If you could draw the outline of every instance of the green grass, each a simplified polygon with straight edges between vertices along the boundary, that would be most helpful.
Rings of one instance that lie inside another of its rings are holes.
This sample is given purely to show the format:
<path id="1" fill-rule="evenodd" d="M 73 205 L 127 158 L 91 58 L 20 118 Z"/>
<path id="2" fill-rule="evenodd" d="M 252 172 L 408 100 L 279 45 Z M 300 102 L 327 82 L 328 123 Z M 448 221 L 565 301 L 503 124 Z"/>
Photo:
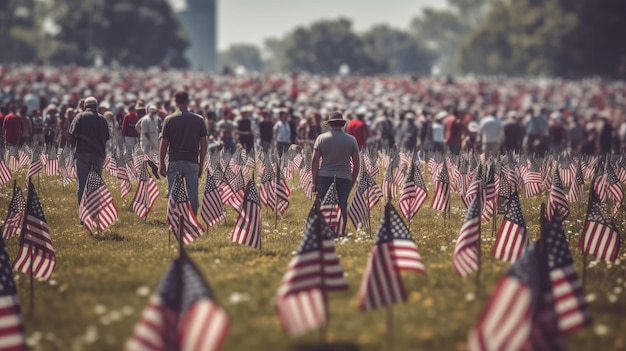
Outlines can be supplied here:
<path id="1" fill-rule="evenodd" d="M 34 312 L 30 302 L 29 276 L 15 273 L 29 342 L 33 350 L 120 350 L 131 333 L 148 299 L 177 252 L 177 242 L 169 239 L 166 218 L 165 180 L 159 180 L 161 196 L 145 222 L 128 210 L 132 195 L 121 201 L 117 181 L 107 175 L 105 179 L 119 209 L 121 219 L 96 239 L 79 225 L 75 182 L 63 189 L 58 179 L 47 178 L 41 175 L 39 191 L 57 256 L 57 267 L 51 279 L 34 283 Z M 273 213 L 263 209 L 263 250 L 259 251 L 230 242 L 230 234 L 237 214 L 229 208 L 226 221 L 208 229 L 208 233 L 185 248 L 212 287 L 216 298 L 230 316 L 231 328 L 224 345 L 224 350 L 313 350 L 321 338 L 317 330 L 298 338 L 288 338 L 282 331 L 274 311 L 273 301 L 282 276 L 302 237 L 306 215 L 312 203 L 291 181 L 293 188 L 290 207 L 275 229 Z M 483 223 L 481 288 L 477 291 L 475 274 L 465 280 L 458 278 L 452 266 L 452 252 L 465 212 L 457 195 L 453 195 L 452 218 L 446 221 L 426 204 L 411 224 L 411 230 L 426 266 L 427 277 L 410 274 L 403 275 L 408 302 L 393 308 L 393 321 L 396 350 L 464 350 L 468 332 L 480 313 L 494 284 L 510 265 L 491 258 L 490 254 L 494 241 L 491 236 L 491 224 Z M 347 238 L 335 243 L 350 286 L 349 292 L 329 294 L 330 323 L 326 331 L 326 341 L 337 349 L 380 350 L 386 348 L 386 310 L 363 313 L 358 308 L 357 293 L 373 241 L 366 233 L 358 233 L 349 225 Z M 625 258 L 623 250 L 619 264 L 593 263 L 589 264 L 586 291 L 594 321 L 592 326 L 567 337 L 566 345 L 569 350 L 624 350 L 626 337 Z M 579 274 L 582 268 L 582 256 L 575 248 L 585 214 L 574 204 L 566 230 L 571 233 L 570 245 Z M 539 236 L 539 201 L 546 201 L 544 197 L 535 199 L 522 199 L 523 210 L 533 241 Z M 6 212 L 12 188 L 8 183 L 0 191 L 0 207 Z M 382 203 L 372 213 L 373 237 L 382 213 Z M 7 241 L 10 257 L 15 257 L 20 239 L 12 238 Z M 626 231 L 625 217 L 622 212 L 617 220 L 620 231 Z M 23 185 L 23 170 L 16 175 Z"/>

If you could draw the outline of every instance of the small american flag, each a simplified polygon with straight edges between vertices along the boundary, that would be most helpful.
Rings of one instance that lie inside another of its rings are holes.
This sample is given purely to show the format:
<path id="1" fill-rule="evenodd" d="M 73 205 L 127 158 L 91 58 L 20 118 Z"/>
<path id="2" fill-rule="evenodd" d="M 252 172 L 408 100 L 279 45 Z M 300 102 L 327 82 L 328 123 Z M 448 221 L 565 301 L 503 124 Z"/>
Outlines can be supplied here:
<path id="1" fill-rule="evenodd" d="M 600 260 L 613 261 L 617 258 L 620 246 L 620 234 L 613 220 L 609 214 L 605 204 L 601 202 L 597 193 L 592 189 L 590 189 L 589 201 L 585 224 L 579 243 L 579 250 L 594 255 Z"/>
<path id="2" fill-rule="evenodd" d="M 231 239 L 232 241 L 261 250 L 261 210 L 258 192 L 255 184 L 253 180 L 249 180 L 247 185 L 240 212 L 232 232 Z"/>
<path id="3" fill-rule="evenodd" d="M 514 263 L 522 254 L 528 243 L 528 239 L 527 230 L 520 203 L 518 193 L 514 192 L 511 196 L 508 205 L 508 209 L 498 232 L 496 241 L 492 253 L 495 258 L 511 263 Z"/>
<path id="4" fill-rule="evenodd" d="M 9 151 L 8 160 L 8 168 L 12 171 L 10 172 L 14 172 L 18 170 L 20 166 L 19 163 L 19 159 L 18 150 L 15 146 Z"/>
<path id="5" fill-rule="evenodd" d="M 161 282 L 157 293 L 151 297 L 132 335 L 126 345 L 125 351 L 158 351 L 181 350 L 220 350 L 229 328 L 229 320 L 225 311 L 216 303 L 211 290 L 196 266 L 184 252 L 172 264 Z"/>
<path id="6" fill-rule="evenodd" d="M 507 180 L 505 175 L 501 169 L 499 176 L 498 190 L 497 205 L 497 214 L 505 214 L 508 207 L 508 202 L 511 195 L 511 185 Z"/>
<path id="7" fill-rule="evenodd" d="M 621 207 L 623 203 L 624 197 L 624 193 L 622 185 L 614 171 L 612 166 L 608 162 L 607 167 L 607 175 L 606 177 L 608 186 L 607 186 L 610 196 L 614 199 L 615 205 L 612 211 L 612 215 L 615 216 Z"/>
<path id="8" fill-rule="evenodd" d="M 28 194 L 25 219 L 20 240 L 20 246 L 18 254 L 13 263 L 13 269 L 23 273 L 30 274 L 35 278 L 42 279 L 48 279 L 52 273 L 56 265 L 56 259 L 54 250 L 42 206 L 32 183 L 29 182 Z"/>
<path id="9" fill-rule="evenodd" d="M 212 226 L 226 217 L 226 214 L 224 210 L 224 205 L 219 194 L 219 190 L 217 189 L 216 182 L 211 173 L 207 171 L 207 175 L 203 195 L 201 213 L 201 217 L 208 226 Z"/>
<path id="10" fill-rule="evenodd" d="M 198 222 L 190 204 L 188 195 L 185 186 L 183 174 L 177 174 L 173 185 L 170 191 L 167 210 L 167 217 L 169 228 L 180 241 L 182 236 L 183 243 L 188 244 L 192 242 L 203 234 L 204 230 L 199 222 Z"/>
<path id="11" fill-rule="evenodd" d="M 242 205 L 243 199 L 246 183 L 242 174 L 240 170 L 236 173 L 230 170 L 232 168 L 227 168 L 225 172 L 225 177 L 227 181 L 227 185 L 231 188 L 233 194 L 225 203 L 229 204 L 237 211 L 239 211 Z"/>
<path id="12" fill-rule="evenodd" d="M 482 180 L 483 182 L 482 171 L 482 167 L 483 166 L 479 165 L 471 183 L 470 184 L 466 192 L 462 198 L 464 203 L 466 207 L 469 207 L 474 198 L 478 195 L 481 190 Z"/>
<path id="13" fill-rule="evenodd" d="M 443 211 L 447 211 L 449 207 L 450 203 L 450 189 L 448 171 L 445 160 L 444 160 L 442 169 L 439 175 L 438 181 L 435 181 L 435 188 L 432 202 L 431 207 L 436 210 Z"/>
<path id="14" fill-rule="evenodd" d="M 273 206 L 269 206 L 273 209 L 277 209 L 279 214 L 283 215 L 289 206 L 290 203 L 289 198 L 291 192 L 285 180 L 281 175 L 282 171 L 278 167 L 276 174 L 276 178 L 274 182 L 275 188 L 274 193 L 275 193 L 274 202 Z"/>
<path id="15" fill-rule="evenodd" d="M 110 176 L 115 177 L 117 177 L 117 169 L 118 171 L 117 162 L 117 158 L 114 156 L 108 153 L 109 161 L 106 167 L 103 167 L 103 168 L 108 170 Z"/>
<path id="16" fill-rule="evenodd" d="M 18 186 L 13 193 L 12 199 L 9 205 L 7 216 L 2 229 L 2 237 L 6 239 L 17 235 L 21 232 L 25 215 L 26 207 L 26 200 L 23 196 L 21 189 Z"/>
<path id="17" fill-rule="evenodd" d="M 428 195 L 421 173 L 416 165 L 411 165 L 411 169 L 405 180 L 404 184 L 400 193 L 399 201 L 398 205 L 401 213 L 409 222 L 417 213 L 421 208 L 423 204 L 427 199 Z"/>
<path id="18" fill-rule="evenodd" d="M 275 188 L 273 185 L 273 180 L 275 177 L 272 164 L 268 157 L 266 157 L 264 166 L 261 175 L 261 183 L 259 189 L 260 200 L 263 205 L 270 208 L 270 203 L 274 203 L 276 194 L 275 193 Z"/>
<path id="19" fill-rule="evenodd" d="M 540 241 L 544 241 L 551 287 L 554 299 L 554 306 L 557 316 L 559 330 L 564 334 L 570 333 L 590 324 L 591 320 L 589 310 L 584 298 L 584 292 L 575 269 L 574 263 L 565 236 L 563 226 L 561 221 L 553 221 L 543 227 L 543 232 Z"/>
<path id="20" fill-rule="evenodd" d="M 563 186 L 561 180 L 557 167 L 555 170 L 548 199 L 548 203 L 547 210 L 546 214 L 549 220 L 555 219 L 562 221 L 568 217 L 570 212 L 569 205 L 563 190 Z"/>
<path id="21" fill-rule="evenodd" d="M 27 181 L 33 176 L 42 170 L 43 170 L 43 165 L 41 161 L 40 154 L 39 150 L 35 150 L 32 155 L 31 162 L 28 169 L 26 177 Z"/>
<path id="22" fill-rule="evenodd" d="M 18 167 L 20 168 L 24 166 L 28 163 L 30 158 L 29 155 L 30 149 L 27 147 L 25 147 L 25 148 L 19 151 L 19 165 Z"/>
<path id="23" fill-rule="evenodd" d="M 406 301 L 406 294 L 400 274 L 401 271 L 412 271 L 422 274 L 426 274 L 425 268 L 416 246 L 408 229 L 391 203 L 386 203 L 384 215 L 381 220 L 375 243 L 371 251 L 359 291 L 359 307 L 363 310 L 370 310 L 389 306 Z"/>
<path id="24" fill-rule="evenodd" d="M 487 221 L 487 222 L 491 220 L 494 214 L 494 210 L 496 206 L 496 197 L 495 172 L 495 165 L 496 164 L 492 163 L 489 168 L 489 169 L 483 190 L 483 199 L 484 205 L 481 216 L 483 220 Z"/>
<path id="25" fill-rule="evenodd" d="M 314 206 L 309 213 L 303 239 L 298 251 L 289 264 L 288 269 L 283 278 L 277 294 L 276 312 L 286 333 L 291 336 L 298 335 L 326 324 L 327 312 L 325 292 L 348 290 L 348 285 L 333 243 L 333 233 L 327 225 L 319 209 Z"/>
<path id="26" fill-rule="evenodd" d="M 118 218 L 118 211 L 113 201 L 113 199 L 103 179 L 99 174 L 92 170 L 88 173 L 86 185 L 79 207 L 79 217 L 91 234 L 95 231 L 102 232 Z"/>
<path id="27" fill-rule="evenodd" d="M 584 182 L 583 174 L 581 164 L 582 163 L 578 162 L 576 168 L 575 178 L 570 188 L 567 199 L 570 202 L 580 202 L 583 200 Z"/>
<path id="28" fill-rule="evenodd" d="M 2 186 L 8 182 L 11 178 L 12 177 L 12 173 L 10 169 L 0 157 L 0 186 Z"/>
<path id="29" fill-rule="evenodd" d="M 132 188 L 130 180 L 127 173 L 127 169 L 125 165 L 120 161 L 116 161 L 117 167 L 116 175 L 120 186 L 121 197 L 122 199 L 129 194 Z"/>
<path id="30" fill-rule="evenodd" d="M 144 164 L 140 169 L 137 190 L 131 204 L 131 210 L 141 218 L 145 218 L 158 198 L 160 194 L 157 184 L 147 170 L 147 165 Z"/>
<path id="31" fill-rule="evenodd" d="M 480 200 L 477 195 L 472 202 L 467 211 L 465 220 L 460 230 L 459 236 L 456 243 L 453 258 L 453 265 L 455 270 L 460 277 L 465 277 L 480 267 L 480 237 L 481 233 L 480 222 Z"/>
<path id="32" fill-rule="evenodd" d="M 560 350 L 560 340 L 554 310 L 554 305 L 549 303 L 550 292 L 545 261 L 539 253 L 538 244 L 532 243 L 522 256 L 498 282 L 475 326 L 471 329 L 467 347 L 469 351 L 512 350 Z"/>
<path id="33" fill-rule="evenodd" d="M 310 163 L 303 163 L 303 168 L 300 169 L 300 184 L 302 188 L 305 192 L 306 197 L 310 199 L 314 198 L 313 197 L 312 186 L 312 172 Z"/>
<path id="34" fill-rule="evenodd" d="M 333 182 L 326 193 L 321 202 L 320 210 L 324 217 L 328 225 L 334 233 L 340 236 L 344 235 L 345 227 L 345 223 L 343 223 L 343 218 L 340 207 L 338 194 L 336 188 L 335 182 Z"/>
<path id="35" fill-rule="evenodd" d="M 370 228 L 370 211 L 382 197 L 382 192 L 375 182 L 366 170 L 362 168 L 360 174 L 356 191 L 348 210 L 348 216 L 356 228 Z"/>
<path id="36" fill-rule="evenodd" d="M 8 351 L 19 351 L 28 349 L 26 343 L 20 305 L 18 301 L 18 296 L 11 268 L 10 260 L 5 246 L 4 239 L 0 239 L 0 280 L 3 284 L 0 284 L 0 321 L 3 321 L 0 325 L 0 349 Z"/>
<path id="37" fill-rule="evenodd" d="M 59 175 L 58 163 L 58 159 L 54 158 L 49 158 L 46 163 L 45 170 L 45 175 L 48 176 L 55 176 Z"/>
<path id="38" fill-rule="evenodd" d="M 543 181 L 540 170 L 540 165 L 536 160 L 532 159 L 530 168 L 526 174 L 524 181 L 524 187 L 525 193 L 527 198 L 533 197 L 537 195 L 541 192 L 541 188 Z"/>
<path id="39" fill-rule="evenodd" d="M 383 193 L 383 197 L 387 200 L 394 198 L 397 194 L 397 188 L 396 183 L 394 179 L 395 168 L 397 168 L 396 163 L 390 161 L 390 164 L 386 171 L 384 176 L 382 189 Z"/>

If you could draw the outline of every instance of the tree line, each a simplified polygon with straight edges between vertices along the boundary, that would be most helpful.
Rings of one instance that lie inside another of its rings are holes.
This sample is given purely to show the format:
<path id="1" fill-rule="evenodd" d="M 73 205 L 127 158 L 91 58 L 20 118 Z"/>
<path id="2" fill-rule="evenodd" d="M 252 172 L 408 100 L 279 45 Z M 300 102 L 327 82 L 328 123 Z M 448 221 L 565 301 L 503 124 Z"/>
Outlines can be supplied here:
<path id="1" fill-rule="evenodd" d="M 340 66 L 347 66 L 353 74 L 427 74 L 438 72 L 445 74 L 514 75 L 542 75 L 575 78 L 594 76 L 609 78 L 626 78 L 626 41 L 621 39 L 626 32 L 626 2 L 618 0 L 448 0 L 448 6 L 442 9 L 428 8 L 417 14 L 406 29 L 377 24 L 365 32 L 356 32 L 347 18 L 321 20 L 295 28 L 282 37 L 268 38 L 262 47 L 250 44 L 236 44 L 220 53 L 220 67 L 227 71 L 241 65 L 249 71 L 305 71 L 320 74 L 336 74 Z M 54 64 L 71 64 L 90 65 L 97 57 L 107 64 L 115 62 L 122 65 L 141 67 L 162 64 L 184 68 L 188 65 L 182 53 L 189 44 L 188 38 L 167 0 L 0 0 L 0 7 L 0 63 L 38 60 Z"/>

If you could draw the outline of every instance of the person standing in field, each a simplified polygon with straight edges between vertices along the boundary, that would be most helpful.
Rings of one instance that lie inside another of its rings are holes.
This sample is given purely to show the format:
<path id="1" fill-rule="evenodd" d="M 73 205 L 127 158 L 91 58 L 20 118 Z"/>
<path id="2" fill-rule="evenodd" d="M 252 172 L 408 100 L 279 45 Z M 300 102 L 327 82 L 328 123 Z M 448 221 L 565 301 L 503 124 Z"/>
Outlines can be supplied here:
<path id="1" fill-rule="evenodd" d="M 157 109 L 153 104 L 148 107 L 148 114 L 140 118 L 135 127 L 140 136 L 140 145 L 144 154 L 152 155 L 158 150 L 158 141 L 159 131 Z"/>
<path id="2" fill-rule="evenodd" d="M 347 125 L 346 132 L 351 135 L 356 139 L 359 149 L 363 149 L 366 145 L 368 139 L 370 135 L 369 129 L 368 128 L 364 121 L 367 111 L 365 107 L 360 107 L 355 111 L 356 118 L 352 119 Z"/>
<path id="3" fill-rule="evenodd" d="M 317 197 L 321 202 L 334 181 L 336 181 L 336 187 L 339 199 L 339 203 L 343 218 L 343 223 L 347 223 L 347 205 L 348 197 L 359 173 L 360 167 L 359 148 L 356 139 L 342 130 L 347 121 L 343 117 L 341 112 L 336 111 L 330 113 L 325 123 L 330 129 L 330 130 L 318 136 L 314 144 L 312 160 L 312 192 L 317 193 Z M 350 168 L 350 163 L 351 159 L 353 164 L 352 171 Z"/>
<path id="4" fill-rule="evenodd" d="M 92 170 L 101 175 L 106 155 L 106 143 L 110 137 L 108 125 L 106 119 L 97 112 L 98 100 L 94 97 L 88 97 L 85 101 L 85 111 L 80 113 L 75 116 L 70 126 L 69 131 L 72 141 L 76 146 L 76 151 L 74 155 L 78 181 L 78 202 L 80 205 L 88 174 Z"/>
<path id="5" fill-rule="evenodd" d="M 188 110 L 189 100 L 188 92 L 183 91 L 175 92 L 175 100 L 178 111 L 166 117 L 163 123 L 159 153 L 159 175 L 168 177 L 168 195 L 172 188 L 178 172 L 184 174 L 186 187 L 192 209 L 196 215 L 199 206 L 198 195 L 198 180 L 202 174 L 202 166 L 207 150 L 207 129 L 202 117 Z M 170 161 L 166 165 L 165 158 L 168 153 Z"/>

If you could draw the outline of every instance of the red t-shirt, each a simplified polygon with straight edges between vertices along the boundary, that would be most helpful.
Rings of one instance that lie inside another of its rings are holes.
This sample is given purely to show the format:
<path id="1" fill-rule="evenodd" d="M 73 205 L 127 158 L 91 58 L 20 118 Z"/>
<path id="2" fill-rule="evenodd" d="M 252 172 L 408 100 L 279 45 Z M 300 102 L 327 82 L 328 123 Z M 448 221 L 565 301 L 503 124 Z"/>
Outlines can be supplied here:
<path id="1" fill-rule="evenodd" d="M 445 136 L 444 141 L 448 144 L 461 144 L 462 140 L 463 126 L 461 121 L 457 121 L 457 119 L 454 115 L 450 115 L 443 120 Z"/>
<path id="2" fill-rule="evenodd" d="M 139 135 L 137 131 L 136 130 L 135 126 L 139 119 L 139 116 L 135 113 L 131 113 L 129 112 L 124 116 L 122 126 L 122 136 L 133 137 L 139 137 Z"/>
<path id="3" fill-rule="evenodd" d="M 23 129 L 22 119 L 14 113 L 11 112 L 4 117 L 3 130 L 4 141 L 6 145 L 19 145 L 19 144 Z"/>
<path id="4" fill-rule="evenodd" d="M 358 119 L 353 119 L 347 124 L 346 131 L 349 134 L 355 137 L 359 149 L 362 149 L 366 141 L 370 134 L 368 129 L 365 123 Z"/>

